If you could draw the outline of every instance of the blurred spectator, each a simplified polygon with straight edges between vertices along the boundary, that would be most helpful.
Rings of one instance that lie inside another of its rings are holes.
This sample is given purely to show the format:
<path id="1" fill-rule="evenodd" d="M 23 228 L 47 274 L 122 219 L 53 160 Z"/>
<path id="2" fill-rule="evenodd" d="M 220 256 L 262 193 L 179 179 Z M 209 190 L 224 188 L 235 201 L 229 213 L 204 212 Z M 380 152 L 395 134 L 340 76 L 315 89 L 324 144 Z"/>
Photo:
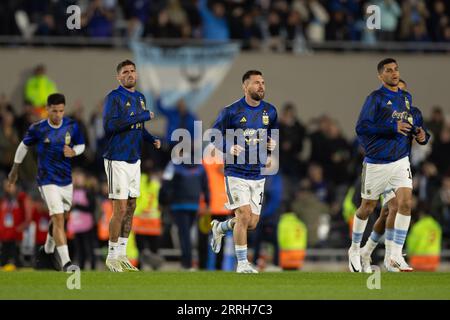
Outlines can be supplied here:
<path id="1" fill-rule="evenodd" d="M 15 13 L 20 5 L 19 1 L 13 0 L 4 0 L 0 2 L 0 35 L 19 35 L 19 30 L 16 24 Z"/>
<path id="2" fill-rule="evenodd" d="M 169 203 L 172 216 L 177 227 L 181 250 L 181 265 L 183 269 L 188 270 L 193 267 L 192 260 L 192 248 L 191 229 L 198 214 L 200 197 L 202 193 L 208 208 L 209 206 L 209 191 L 206 173 L 202 165 L 192 164 L 189 160 L 185 158 L 186 162 L 176 165 L 172 162 L 168 164 L 163 175 L 163 184 L 161 190 L 161 196 L 164 203 Z M 180 152 L 179 159 L 174 159 L 174 161 L 180 161 L 183 157 L 190 156 Z"/>
<path id="3" fill-rule="evenodd" d="M 263 38 L 262 32 L 259 25 L 255 21 L 254 16 L 250 13 L 245 13 L 242 17 L 242 21 L 239 25 L 239 29 L 237 30 L 238 38 L 243 41 L 242 48 L 243 50 L 256 49 L 260 49 Z"/>
<path id="4" fill-rule="evenodd" d="M 35 112 L 42 118 L 46 118 L 46 109 L 47 97 L 51 94 L 57 92 L 57 88 L 55 84 L 46 74 L 46 67 L 42 64 L 37 66 L 34 70 L 33 75 L 26 81 L 24 94 L 25 100 L 30 102 L 35 108 Z"/>
<path id="5" fill-rule="evenodd" d="M 272 245 L 273 251 L 272 261 L 275 266 L 279 266 L 279 253 L 277 228 L 280 216 L 280 210 L 282 202 L 283 187 L 281 175 L 278 173 L 276 174 L 267 176 L 265 183 L 264 199 L 260 219 L 256 228 L 252 235 L 252 244 L 254 251 L 253 263 L 260 267 L 265 266 L 265 261 L 259 261 L 263 242 L 266 241 Z"/>
<path id="6" fill-rule="evenodd" d="M 437 142 L 440 138 L 440 134 L 445 124 L 445 119 L 443 111 L 441 106 L 436 105 L 432 107 L 432 110 L 431 115 L 429 119 L 425 121 L 425 126 L 426 124 L 427 129 L 431 131 L 433 138 L 433 143 Z"/>
<path id="7" fill-rule="evenodd" d="M 423 39 L 427 40 L 428 34 L 425 24 L 426 18 L 427 20 L 429 14 L 424 0 L 405 0 L 402 4 L 402 14 L 400 32 L 400 37 L 402 40 L 419 41 Z"/>
<path id="8" fill-rule="evenodd" d="M 94 254 L 95 238 L 95 193 L 91 186 L 89 186 L 87 178 L 84 172 L 79 169 L 73 169 L 73 195 L 72 208 L 69 221 L 67 226 L 68 232 L 74 234 L 75 257 L 78 264 L 83 271 L 86 267 L 87 260 L 90 264 L 90 270 L 95 270 L 95 258 Z"/>
<path id="9" fill-rule="evenodd" d="M 438 140 L 433 143 L 433 148 L 430 156 L 430 160 L 435 164 L 438 170 L 439 174 L 446 174 L 450 167 L 450 126 L 446 126 L 442 128 L 442 129 Z"/>
<path id="10" fill-rule="evenodd" d="M 167 108 L 162 105 L 161 99 L 157 99 L 156 106 L 157 110 L 163 115 L 167 118 L 166 130 L 166 134 L 165 138 L 167 143 L 172 146 L 178 142 L 172 142 L 171 139 L 172 133 L 177 129 L 187 129 L 193 139 L 194 135 L 194 121 L 197 120 L 195 115 L 189 111 L 185 102 L 182 98 L 177 103 L 175 108 Z"/>
<path id="11" fill-rule="evenodd" d="M 35 256 L 37 255 L 39 248 L 45 244 L 49 227 L 50 222 L 50 218 L 48 210 L 44 201 L 40 198 L 36 197 L 36 198 L 33 202 L 32 216 L 32 220 L 35 225 Z"/>
<path id="12" fill-rule="evenodd" d="M 103 101 L 100 101 L 97 105 L 91 116 L 89 123 L 89 127 L 90 131 L 89 140 L 92 141 L 91 149 L 94 153 L 94 172 L 100 171 L 104 169 L 103 154 L 104 150 L 104 146 L 106 145 L 104 128 L 103 125 L 103 114 L 102 116 L 103 108 Z"/>
<path id="13" fill-rule="evenodd" d="M 198 8 L 200 12 L 202 18 L 203 30 L 203 38 L 207 40 L 227 41 L 230 37 L 228 24 L 227 20 L 225 16 L 225 7 L 223 3 L 216 0 L 208 4 L 208 0 L 198 0 Z"/>
<path id="14" fill-rule="evenodd" d="M 309 186 L 311 190 L 320 201 L 324 203 L 330 203 L 331 194 L 330 193 L 330 188 L 329 184 L 324 177 L 323 168 L 319 165 L 315 163 L 310 163 L 308 169 L 308 173 Z"/>
<path id="15" fill-rule="evenodd" d="M 431 213 L 433 217 L 437 220 L 442 227 L 443 236 L 446 240 L 446 247 L 450 248 L 450 194 L 450 176 L 448 175 L 442 179 L 442 184 L 440 190 L 435 194 L 431 203 Z"/>
<path id="16" fill-rule="evenodd" d="M 330 150 L 329 141 L 327 137 L 332 120 L 326 115 L 323 115 L 318 118 L 311 121 L 309 125 L 312 126 L 312 131 L 309 136 L 309 139 L 311 143 L 311 150 L 309 160 L 309 162 L 315 162 L 321 165 L 326 165 L 330 160 Z"/>
<path id="17" fill-rule="evenodd" d="M 281 36 L 282 29 L 282 25 L 280 16 L 278 12 L 274 10 L 269 12 L 267 20 L 267 25 L 268 37 L 267 42 L 268 48 L 272 51 L 281 51 L 283 46 L 282 35 Z"/>
<path id="18" fill-rule="evenodd" d="M 171 20 L 169 13 L 167 9 L 164 9 L 158 12 L 157 16 L 151 18 L 149 23 L 146 28 L 145 35 L 149 35 L 155 38 L 182 38 L 182 29 L 180 25 L 178 25 Z"/>
<path id="19" fill-rule="evenodd" d="M 22 107 L 21 113 L 16 117 L 15 118 L 15 123 L 14 125 L 18 132 L 19 138 L 22 139 L 27 131 L 31 124 L 38 121 L 39 119 L 38 115 L 34 112 L 34 108 L 32 104 L 29 102 L 25 101 L 25 102 Z"/>
<path id="20" fill-rule="evenodd" d="M 85 140 L 85 144 L 86 148 L 85 152 L 79 156 L 72 159 L 72 163 L 73 167 L 83 167 L 90 170 L 89 165 L 92 161 L 92 155 L 90 139 L 90 135 L 87 127 L 85 123 L 85 116 L 84 112 L 85 110 L 84 106 L 81 101 L 82 100 L 76 99 L 71 109 L 73 110 L 69 117 L 76 121 Z"/>
<path id="21" fill-rule="evenodd" d="M 324 6 L 317 0 L 300 1 L 297 0 L 292 3 L 293 10 L 297 10 L 301 16 L 303 21 L 308 21 L 306 29 L 306 36 L 309 41 L 320 43 L 324 42 L 326 38 L 326 24 L 329 23 L 330 17 Z M 302 10 L 304 13 L 304 15 L 301 14 Z"/>
<path id="22" fill-rule="evenodd" d="M 447 12 L 446 3 L 442 0 L 435 0 L 432 5 L 431 12 L 430 16 L 428 20 L 428 27 L 430 31 L 430 35 L 433 41 L 437 41 L 440 42 L 445 41 L 444 31 L 446 26 L 450 25 L 450 21 Z"/>
<path id="23" fill-rule="evenodd" d="M 304 140 L 306 136 L 306 129 L 297 117 L 295 106 L 291 103 L 284 104 L 279 120 L 280 140 L 280 151 L 282 155 L 280 159 L 280 167 L 283 174 L 290 179 L 295 180 L 306 170 L 302 166 L 300 159 L 300 155 L 303 150 Z"/>
<path id="24" fill-rule="evenodd" d="M 159 206 L 158 197 L 161 185 L 161 178 L 159 173 L 151 174 L 148 163 L 144 162 L 142 176 L 141 174 L 140 196 L 137 200 L 135 213 L 134 213 L 132 229 L 135 235 L 136 243 L 139 253 L 139 265 L 140 269 L 144 268 L 146 264 L 150 266 L 155 270 L 159 269 L 163 262 L 162 258 L 158 254 L 160 239 L 162 232 L 162 226 L 161 213 Z"/>
<path id="25" fill-rule="evenodd" d="M 323 239 L 319 231 L 321 224 L 321 216 L 329 214 L 329 208 L 326 203 L 320 201 L 316 195 L 312 190 L 308 180 L 302 180 L 299 185 L 299 188 L 292 206 L 293 210 L 301 221 L 304 222 L 307 227 L 308 233 L 308 247 L 316 247 Z"/>
<path id="26" fill-rule="evenodd" d="M 414 179 L 417 181 L 414 186 L 414 190 L 417 190 L 418 194 L 418 200 L 421 202 L 430 201 L 438 191 L 440 184 L 440 177 L 436 167 L 433 163 L 429 162 L 424 162 L 421 168 L 421 171 L 416 174 Z"/>
<path id="27" fill-rule="evenodd" d="M 351 35 L 348 21 L 348 17 L 344 11 L 340 10 L 332 13 L 330 21 L 327 26 L 327 39 L 334 41 L 343 41 L 350 40 Z"/>
<path id="28" fill-rule="evenodd" d="M 396 34 L 395 34 L 398 24 L 400 18 L 402 14 L 402 10 L 396 0 L 377 0 L 374 4 L 378 5 L 380 9 L 381 25 L 381 29 L 378 35 L 379 41 L 396 41 Z"/>
<path id="29" fill-rule="evenodd" d="M 16 267 L 21 267 L 22 263 L 20 256 L 20 242 L 23 237 L 23 231 L 31 221 L 32 215 L 32 209 L 30 200 L 26 193 L 18 191 L 16 185 L 11 185 L 5 178 L 2 182 L 2 194 L 0 198 L 0 237 L 1 247 L 0 266 L 4 266 L 9 263 L 13 263 Z"/>
<path id="30" fill-rule="evenodd" d="M 214 148 L 208 156 L 203 159 L 203 166 L 205 169 L 207 175 L 210 198 L 210 205 L 209 212 L 205 213 L 210 215 L 209 220 L 211 221 L 215 219 L 221 222 L 231 218 L 232 211 L 225 208 L 224 205 L 227 201 L 224 178 L 224 165 L 221 153 Z M 221 250 L 218 254 L 214 254 L 210 248 L 210 239 L 209 237 L 210 225 L 209 225 L 206 233 L 199 229 L 199 236 L 198 240 L 199 244 L 199 269 L 211 269 L 220 270 L 222 269 L 224 250 Z M 214 263 L 210 263 L 209 259 L 213 260 Z"/>
<path id="31" fill-rule="evenodd" d="M 116 0 L 92 0 L 83 16 L 82 23 L 83 26 L 87 27 L 87 32 L 90 37 L 111 37 L 113 34 Z"/>
<path id="32" fill-rule="evenodd" d="M 1 115 L 0 141 L 0 155 L 1 153 L 0 162 L 0 171 L 7 173 L 14 162 L 14 160 L 16 149 L 20 142 L 17 131 L 14 126 L 14 114 L 8 111 L 4 111 Z"/>
<path id="33" fill-rule="evenodd" d="M 327 161 L 324 167 L 325 171 L 326 177 L 338 185 L 343 185 L 348 182 L 348 164 L 350 160 L 350 146 L 346 139 L 343 136 L 341 130 L 335 121 L 331 121 L 327 129 L 327 136 L 330 155 L 330 161 Z"/>
<path id="34" fill-rule="evenodd" d="M 1 120 L 3 112 L 8 111 L 14 113 L 13 107 L 11 103 L 9 101 L 7 97 L 3 92 L 0 96 L 0 120 Z"/>

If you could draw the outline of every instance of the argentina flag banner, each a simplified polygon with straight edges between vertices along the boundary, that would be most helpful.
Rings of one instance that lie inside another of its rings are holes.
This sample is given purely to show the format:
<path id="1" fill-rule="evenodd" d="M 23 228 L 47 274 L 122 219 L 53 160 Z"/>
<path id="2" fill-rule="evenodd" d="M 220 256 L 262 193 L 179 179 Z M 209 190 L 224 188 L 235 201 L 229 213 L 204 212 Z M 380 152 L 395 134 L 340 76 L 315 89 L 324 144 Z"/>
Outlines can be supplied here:
<path id="1" fill-rule="evenodd" d="M 169 109 L 174 107 L 179 99 L 184 99 L 190 111 L 195 112 L 206 100 L 225 77 L 240 49 L 239 45 L 235 43 L 207 44 L 200 46 L 163 47 L 136 41 L 130 44 L 133 51 L 139 74 L 139 84 L 140 90 L 146 97 L 148 106 L 154 106 L 155 98 L 160 97 L 162 105 Z"/>

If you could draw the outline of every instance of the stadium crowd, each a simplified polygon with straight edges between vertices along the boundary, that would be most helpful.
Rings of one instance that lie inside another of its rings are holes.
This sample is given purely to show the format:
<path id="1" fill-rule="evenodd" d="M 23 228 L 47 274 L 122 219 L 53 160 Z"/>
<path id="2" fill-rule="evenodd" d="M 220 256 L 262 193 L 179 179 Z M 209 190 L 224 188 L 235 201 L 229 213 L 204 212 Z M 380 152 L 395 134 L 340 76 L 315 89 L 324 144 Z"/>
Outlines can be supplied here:
<path id="1" fill-rule="evenodd" d="M 287 102 L 279 108 L 280 142 L 280 173 L 267 178 L 263 209 L 259 226 L 251 235 L 250 243 L 255 264 L 265 263 L 259 258 L 270 250 L 274 265 L 279 264 L 278 256 L 280 218 L 291 211 L 306 227 L 307 237 L 305 248 L 346 248 L 350 242 L 351 219 L 360 201 L 360 176 L 363 153 L 354 136 L 345 138 L 337 121 L 327 114 L 310 120 L 300 119 L 297 114 L 298 102 Z M 142 169 L 141 198 L 146 200 L 138 201 L 134 226 L 136 254 L 137 264 L 159 269 L 164 261 L 159 252 L 160 248 L 181 248 L 183 268 L 222 268 L 224 256 L 211 263 L 208 237 L 211 219 L 225 220 L 230 214 L 223 206 L 225 192 L 216 186 L 223 184 L 222 167 L 204 167 L 209 182 L 205 190 L 204 178 L 189 165 L 174 185 L 170 181 L 176 173 L 170 159 L 171 145 L 167 139 L 173 129 L 178 127 L 191 128 L 197 116 L 187 111 L 181 100 L 173 111 L 167 112 L 160 104 L 158 116 L 167 118 L 167 132 L 161 136 L 163 143 L 162 151 L 156 150 L 150 145 L 144 145 Z M 20 266 L 32 263 L 34 251 L 45 242 L 49 219 L 47 210 L 37 190 L 35 178 L 37 168 L 35 155 L 28 155 L 20 168 L 20 177 L 17 189 L 8 185 L 7 176 L 13 162 L 16 149 L 30 124 L 45 116 L 45 109 L 39 106 L 39 95 L 46 95 L 57 87 L 45 75 L 45 66 L 38 66 L 34 74 L 25 84 L 24 96 L 26 102 L 21 106 L 12 106 L 7 96 L 0 94 L 0 258 L 0 266 L 10 263 Z M 89 116 L 82 101 L 75 101 L 67 106 L 66 114 L 78 121 L 86 141 L 86 151 L 73 161 L 74 194 L 72 215 L 67 227 L 70 249 L 75 261 L 83 268 L 98 268 L 105 252 L 108 238 L 108 224 L 112 211 L 102 157 L 105 142 L 102 120 L 102 100 Z M 413 143 L 411 159 L 414 181 L 413 221 L 431 216 L 442 232 L 442 248 L 450 250 L 450 123 L 441 106 L 433 106 L 431 114 L 424 114 L 426 126 L 432 135 L 431 143 L 424 147 Z M 27 86 L 35 80 L 50 84 L 34 92 Z M 200 197 L 201 193 L 210 195 L 211 200 L 208 208 Z M 191 203 L 190 212 L 180 211 L 180 204 Z M 271 243 L 271 247 L 262 247 L 263 242 Z M 192 238 L 192 226 L 197 231 Z M 376 215 L 370 218 L 372 224 Z"/>
<path id="2" fill-rule="evenodd" d="M 375 44 L 380 41 L 443 42 L 450 42 L 450 7 L 445 0 L 333 0 L 329 1 L 315 0 L 161 0 L 154 1 L 146 0 L 21 0 L 6 0 L 0 2 L 0 35 L 21 35 L 26 38 L 37 36 L 69 36 L 76 35 L 88 37 L 102 38 L 115 36 L 122 37 L 161 39 L 202 39 L 219 41 L 240 40 L 244 49 L 251 50 L 269 49 L 275 51 L 292 50 L 296 44 L 308 41 L 319 44 L 328 41 L 357 41 L 367 44 Z M 372 4 L 379 5 L 381 17 L 381 30 L 372 31 L 366 28 L 367 6 Z M 70 30 L 66 27 L 67 7 L 74 4 L 81 6 L 81 30 Z"/>

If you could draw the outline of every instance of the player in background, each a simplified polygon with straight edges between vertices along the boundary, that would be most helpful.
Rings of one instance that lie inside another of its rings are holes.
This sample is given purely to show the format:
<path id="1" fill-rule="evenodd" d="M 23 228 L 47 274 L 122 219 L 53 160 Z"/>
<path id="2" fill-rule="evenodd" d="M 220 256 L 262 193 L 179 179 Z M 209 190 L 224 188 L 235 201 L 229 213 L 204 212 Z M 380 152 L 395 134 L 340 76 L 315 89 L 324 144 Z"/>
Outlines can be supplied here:
<path id="1" fill-rule="evenodd" d="M 356 127 L 356 131 L 361 144 L 365 150 L 365 157 L 363 165 L 361 194 L 362 202 L 356 213 L 354 220 L 352 238 L 352 244 L 349 250 L 349 269 L 353 272 L 362 272 L 360 245 L 363 233 L 366 227 L 368 218 L 375 208 L 380 195 L 387 190 L 394 190 L 398 205 L 398 210 L 395 215 L 393 240 L 388 261 L 389 265 L 403 271 L 412 271 L 411 267 L 407 264 L 402 255 L 402 249 L 405 241 L 411 218 L 412 186 L 412 177 L 409 160 L 411 148 L 411 142 L 413 138 L 420 144 L 427 144 L 430 135 L 422 128 L 423 120 L 420 111 L 412 108 L 412 98 L 410 93 L 398 89 L 400 77 L 398 65 L 394 59 L 389 58 L 381 61 L 377 67 L 379 80 L 383 83 L 381 88 L 372 92 L 367 98 L 361 111 Z"/>
<path id="2" fill-rule="evenodd" d="M 56 93 L 48 96 L 47 103 L 48 118 L 32 124 L 27 131 L 23 140 L 19 145 L 16 152 L 13 166 L 8 176 L 9 183 L 14 184 L 17 180 L 19 167 L 28 152 L 29 147 L 36 145 L 38 162 L 37 182 L 41 195 L 49 210 L 51 220 L 44 248 L 45 254 L 51 255 L 56 258 L 58 269 L 66 271 L 72 264 L 69 254 L 65 230 L 65 226 L 71 206 L 73 193 L 71 159 L 83 153 L 85 148 L 84 139 L 77 123 L 68 117 L 64 117 L 65 109 L 65 98 L 63 94 Z M 41 249 L 39 256 L 43 254 Z"/>
<path id="3" fill-rule="evenodd" d="M 231 162 L 227 156 L 224 169 L 226 190 L 228 202 L 226 208 L 234 211 L 235 217 L 222 222 L 212 220 L 212 238 L 211 245 L 214 252 L 218 253 L 221 248 L 222 238 L 227 231 L 232 230 L 235 247 L 235 251 L 238 263 L 237 268 L 237 273 L 257 273 L 258 271 L 249 263 L 247 255 L 247 231 L 255 229 L 259 220 L 263 199 L 265 179 L 260 170 L 265 166 L 267 159 L 259 159 L 251 164 L 250 158 L 258 153 L 259 148 L 266 148 L 270 151 L 274 150 L 277 144 L 276 139 L 271 138 L 273 129 L 277 129 L 277 111 L 273 105 L 263 100 L 265 93 L 265 83 L 261 72 L 256 70 L 250 70 L 243 75 L 242 82 L 244 97 L 238 100 L 222 110 L 213 126 L 221 132 L 224 139 L 223 144 L 220 148 L 218 141 L 213 142 L 215 146 L 226 155 L 233 155 Z M 226 130 L 233 129 L 236 135 L 233 139 L 227 139 Z"/>
<path id="4" fill-rule="evenodd" d="M 106 265 L 112 272 L 139 271 L 129 261 L 126 254 L 127 241 L 131 230 L 136 201 L 140 194 L 141 157 L 142 141 L 151 142 L 158 150 L 161 145 L 160 140 L 151 135 L 144 127 L 144 123 L 154 117 L 153 113 L 147 110 L 144 95 L 136 90 L 137 73 L 135 64 L 128 59 L 119 63 L 116 69 L 117 73 L 116 77 L 121 86 L 110 92 L 105 98 L 103 114 L 103 122 L 106 138 L 106 149 L 103 156 L 109 191 L 109 197 L 113 203 L 113 215 L 110 221 L 109 230 L 109 244 Z"/>

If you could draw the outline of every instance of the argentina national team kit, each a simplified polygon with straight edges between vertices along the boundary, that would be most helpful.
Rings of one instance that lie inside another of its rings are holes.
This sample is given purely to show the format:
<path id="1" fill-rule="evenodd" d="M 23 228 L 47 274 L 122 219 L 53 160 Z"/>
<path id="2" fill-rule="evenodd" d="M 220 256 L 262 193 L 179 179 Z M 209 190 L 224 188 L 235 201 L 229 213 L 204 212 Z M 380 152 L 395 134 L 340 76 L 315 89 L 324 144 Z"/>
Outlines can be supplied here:
<path id="1" fill-rule="evenodd" d="M 106 149 L 103 155 L 106 174 L 108 180 L 109 198 L 114 199 L 128 199 L 129 197 L 136 198 L 140 196 L 140 160 L 143 140 L 151 143 L 155 143 L 155 137 L 150 134 L 144 127 L 144 122 L 150 119 L 150 113 L 147 109 L 144 95 L 138 91 L 130 92 L 120 85 L 118 88 L 110 92 L 105 99 L 103 114 L 103 122 L 106 138 Z"/>
<path id="2" fill-rule="evenodd" d="M 412 98 L 409 93 L 401 90 L 394 92 L 383 86 L 381 88 L 372 92 L 367 98 L 361 111 L 356 127 L 358 138 L 365 151 L 365 157 L 363 165 L 361 195 L 363 199 L 377 200 L 382 193 L 386 196 L 384 202 L 388 201 L 395 196 L 394 191 L 401 187 L 412 188 L 412 176 L 409 159 L 414 130 L 419 127 L 423 127 L 423 119 L 420 110 L 412 106 Z M 397 124 L 398 120 L 412 124 L 413 129 L 410 134 L 406 136 L 397 132 Z M 426 144 L 429 138 L 428 132 L 426 141 L 420 144 Z"/>
<path id="3" fill-rule="evenodd" d="M 47 119 L 38 122 L 30 126 L 22 142 L 27 146 L 31 146 L 36 145 L 38 158 L 38 164 L 37 181 L 41 195 L 46 203 L 51 214 L 67 212 L 70 209 L 72 201 L 72 192 L 73 188 L 72 183 L 71 159 L 64 156 L 64 146 L 66 145 L 72 148 L 74 146 L 84 144 L 84 139 L 77 123 L 73 120 L 64 116 L 59 126 L 52 126 Z"/>
<path id="4" fill-rule="evenodd" d="M 247 104 L 244 97 L 222 110 L 212 128 L 218 129 L 222 134 L 224 138 L 221 148 L 224 154 L 229 153 L 230 147 L 240 141 L 244 141 L 245 145 L 245 149 L 239 157 L 235 157 L 233 164 L 226 160 L 224 169 L 225 177 L 225 184 L 228 201 L 226 207 L 231 210 L 235 209 L 244 205 L 250 205 L 252 213 L 260 215 L 263 200 L 264 186 L 265 179 L 260 170 L 265 166 L 266 158 L 259 158 L 259 149 L 261 145 L 267 147 L 267 143 L 259 144 L 263 140 L 267 141 L 268 137 L 271 137 L 273 129 L 277 129 L 277 111 L 273 105 L 265 101 L 261 100 L 258 106 L 254 107 Z M 233 140 L 226 140 L 226 133 L 227 129 L 237 130 L 238 136 Z M 216 147 L 220 145 L 217 140 L 213 143 Z M 253 156 L 255 161 L 250 161 Z M 245 163 L 240 163 L 239 158 Z M 263 152 L 260 154 L 267 154 Z"/>

